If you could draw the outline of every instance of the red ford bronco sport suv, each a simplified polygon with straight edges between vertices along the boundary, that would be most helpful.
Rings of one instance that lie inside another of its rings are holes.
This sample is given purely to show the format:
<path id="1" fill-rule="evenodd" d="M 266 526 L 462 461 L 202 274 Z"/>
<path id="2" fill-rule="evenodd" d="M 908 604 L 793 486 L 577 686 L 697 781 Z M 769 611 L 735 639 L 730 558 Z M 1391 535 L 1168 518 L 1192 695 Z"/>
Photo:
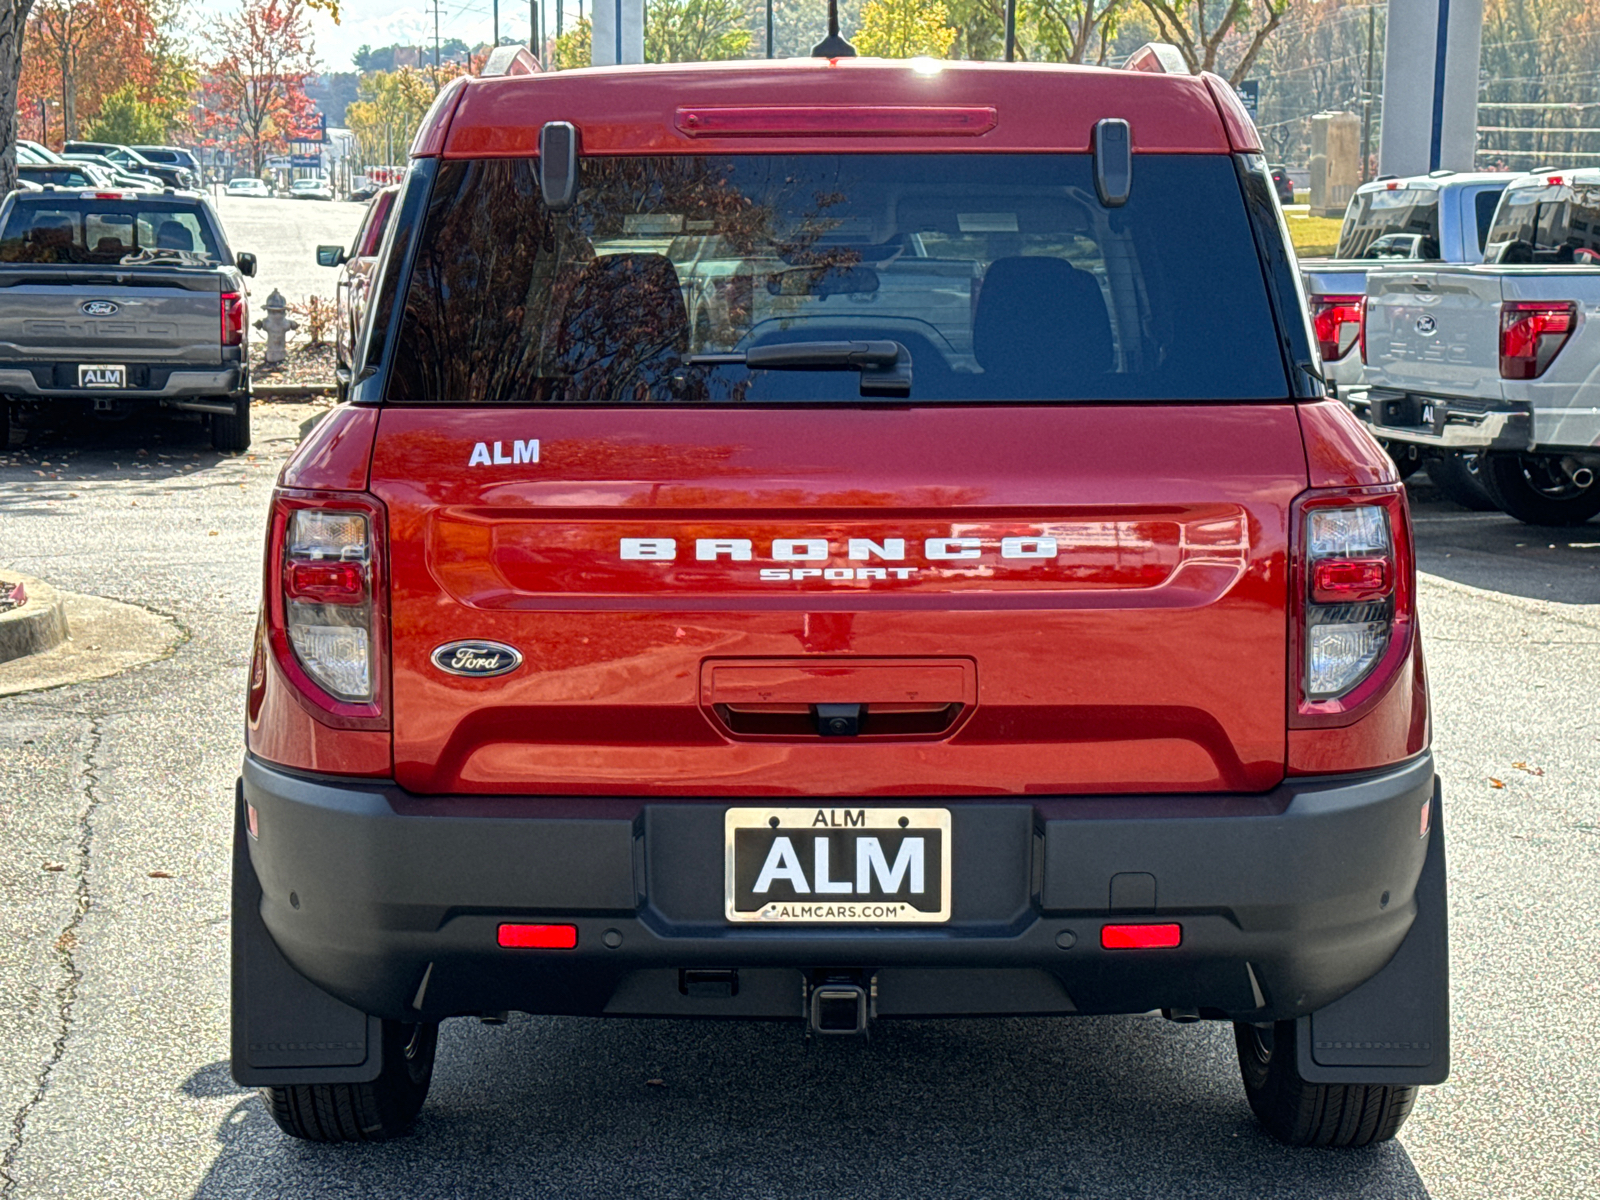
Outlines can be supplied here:
<path id="1" fill-rule="evenodd" d="M 1247 1100 L 1270 1132 L 1291 1144 L 1362 1145 L 1394 1136 L 1421 1086 L 1446 1078 L 1448 1037 L 1444 851 L 1406 498 L 1389 459 L 1322 385 L 1292 256 L 1255 128 L 1222 80 L 1162 70 L 822 58 L 538 73 L 525 58 L 444 90 L 417 136 L 357 353 L 351 392 L 287 463 L 272 501 L 236 821 L 232 1069 L 298 1138 L 357 1141 L 402 1133 L 428 1091 L 440 1020 L 497 1013 L 793 1019 L 815 1035 L 862 1035 L 878 1019 L 951 1015 L 1136 1014 L 1234 1022 Z"/>

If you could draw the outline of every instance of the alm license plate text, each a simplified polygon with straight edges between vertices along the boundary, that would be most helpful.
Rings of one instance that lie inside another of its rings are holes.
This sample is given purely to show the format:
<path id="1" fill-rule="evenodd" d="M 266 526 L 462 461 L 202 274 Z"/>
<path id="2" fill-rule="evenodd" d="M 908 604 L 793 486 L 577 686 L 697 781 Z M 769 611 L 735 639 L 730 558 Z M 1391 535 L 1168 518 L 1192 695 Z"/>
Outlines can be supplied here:
<path id="1" fill-rule="evenodd" d="M 725 886 L 727 919 L 739 922 L 857 923 L 946 922 L 950 915 L 950 812 L 944 809 L 851 807 L 731 808 L 725 818 Z"/>
<path id="2" fill-rule="evenodd" d="M 78 386 L 82 388 L 125 388 L 126 369 L 124 365 L 81 364 L 78 368 Z"/>

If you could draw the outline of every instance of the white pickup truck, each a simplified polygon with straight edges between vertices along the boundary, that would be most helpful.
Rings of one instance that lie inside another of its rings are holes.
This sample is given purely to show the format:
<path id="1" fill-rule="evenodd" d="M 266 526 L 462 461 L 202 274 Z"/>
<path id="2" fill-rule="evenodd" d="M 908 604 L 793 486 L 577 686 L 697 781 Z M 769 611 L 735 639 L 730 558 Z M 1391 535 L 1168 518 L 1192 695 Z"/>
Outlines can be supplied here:
<path id="1" fill-rule="evenodd" d="M 1438 454 L 1480 455 L 1480 479 L 1503 512 L 1532 525 L 1580 524 L 1600 512 L 1600 177 L 1600 169 L 1520 175 L 1505 189 L 1486 242 L 1484 263 L 1476 266 L 1425 266 L 1374 273 L 1366 282 L 1361 340 L 1368 389 L 1366 417 L 1376 437 Z"/>

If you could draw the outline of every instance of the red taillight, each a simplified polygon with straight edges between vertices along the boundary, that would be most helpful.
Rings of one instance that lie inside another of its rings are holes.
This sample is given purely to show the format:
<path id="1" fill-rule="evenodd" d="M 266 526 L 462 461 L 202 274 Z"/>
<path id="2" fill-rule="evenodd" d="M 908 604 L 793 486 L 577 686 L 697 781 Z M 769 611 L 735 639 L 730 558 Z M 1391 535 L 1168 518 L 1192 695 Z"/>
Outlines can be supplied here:
<path id="1" fill-rule="evenodd" d="M 1355 345 L 1362 327 L 1364 297 L 1359 295 L 1314 295 L 1309 299 L 1314 331 L 1323 361 L 1329 363 L 1339 360 Z"/>
<path id="2" fill-rule="evenodd" d="M 820 136 L 843 135 L 897 136 L 978 136 L 996 127 L 997 109 L 988 106 L 954 107 L 931 106 L 809 105 L 799 106 L 705 107 L 679 108 L 674 116 L 677 129 L 687 136 Z"/>
<path id="3" fill-rule="evenodd" d="M 1313 563 L 1311 597 L 1317 603 L 1351 603 L 1379 598 L 1388 594 L 1391 586 L 1391 562 L 1386 558 L 1346 558 L 1342 559 L 1324 559 Z"/>
<path id="4" fill-rule="evenodd" d="M 560 924 L 501 924 L 498 928 L 497 941 L 502 948 L 571 949 L 577 946 L 578 931 L 575 926 Z"/>
<path id="5" fill-rule="evenodd" d="M 240 293 L 224 292 L 220 296 L 221 343 L 225 346 L 242 345 L 247 317 L 247 299 Z"/>
<path id="6" fill-rule="evenodd" d="M 384 568 L 384 510 L 370 498 L 350 493 L 280 490 L 274 493 L 269 531 L 266 571 L 266 632 L 272 658 L 300 701 L 318 720 L 343 728 L 388 729 L 386 710 L 388 629 Z"/>
<path id="7" fill-rule="evenodd" d="M 1540 377 L 1569 339 L 1576 326 L 1576 302 L 1511 301 L 1501 304 L 1500 374 L 1503 379 L 1522 380 Z"/>
<path id="8" fill-rule="evenodd" d="M 1101 942 L 1102 948 L 1117 949 L 1173 948 L 1181 945 L 1181 926 L 1177 924 L 1119 924 L 1102 926 Z"/>
<path id="9" fill-rule="evenodd" d="M 1415 621 L 1415 567 L 1403 484 L 1385 486 L 1311 490 L 1295 501 L 1292 516 L 1292 685 L 1290 724 L 1297 727 L 1336 726 L 1356 720 L 1378 698 L 1410 655 Z"/>
<path id="10" fill-rule="evenodd" d="M 366 599 L 365 568 L 360 564 L 345 562 L 326 563 L 294 561 L 286 564 L 285 597 L 291 600 L 301 600 L 315 603 L 358 604 Z"/>

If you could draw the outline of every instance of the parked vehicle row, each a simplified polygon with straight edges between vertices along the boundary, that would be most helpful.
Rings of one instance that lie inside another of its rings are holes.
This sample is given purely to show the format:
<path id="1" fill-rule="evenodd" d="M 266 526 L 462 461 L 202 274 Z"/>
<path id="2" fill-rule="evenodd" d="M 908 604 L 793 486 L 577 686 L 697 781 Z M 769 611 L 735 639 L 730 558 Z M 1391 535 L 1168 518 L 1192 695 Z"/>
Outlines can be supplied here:
<path id="1" fill-rule="evenodd" d="M 1300 264 L 1325 376 L 1407 473 L 1426 463 L 1430 477 L 1450 498 L 1470 509 L 1498 508 L 1531 524 L 1582 522 L 1600 511 L 1594 472 L 1600 465 L 1600 423 L 1591 418 L 1600 400 L 1600 345 L 1587 341 L 1587 313 L 1600 312 L 1600 236 L 1590 233 L 1600 209 L 1600 176 L 1592 170 L 1527 174 L 1448 174 L 1364 184 L 1348 207 L 1336 260 L 1308 260 Z"/>
<path id="2" fill-rule="evenodd" d="M 381 188 L 372 198 L 349 248 L 335 245 L 318 246 L 317 253 L 319 266 L 342 268 L 335 286 L 337 316 L 335 330 L 336 379 L 337 394 L 341 402 L 348 397 L 355 346 L 370 295 L 377 258 L 387 230 L 398 186 Z"/>

